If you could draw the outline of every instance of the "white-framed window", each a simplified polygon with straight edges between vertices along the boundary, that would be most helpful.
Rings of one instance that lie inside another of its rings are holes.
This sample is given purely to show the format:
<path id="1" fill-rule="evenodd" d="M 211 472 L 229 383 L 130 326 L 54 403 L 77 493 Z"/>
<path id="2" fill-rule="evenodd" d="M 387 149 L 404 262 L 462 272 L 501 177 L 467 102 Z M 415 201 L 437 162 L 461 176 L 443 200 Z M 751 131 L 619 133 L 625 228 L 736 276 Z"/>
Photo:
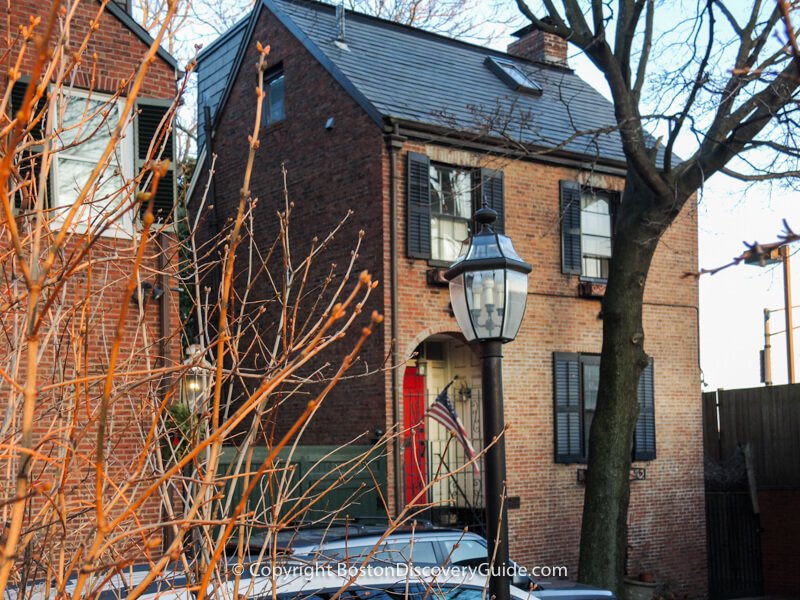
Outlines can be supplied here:
<path id="1" fill-rule="evenodd" d="M 579 275 L 583 279 L 602 282 L 608 279 L 613 243 L 615 209 L 620 197 L 614 192 L 586 187 L 575 181 L 563 180 L 560 184 L 560 215 L 562 243 L 562 273 Z"/>
<path id="2" fill-rule="evenodd" d="M 32 110 L 37 117 L 30 127 L 30 136 L 23 151 L 15 159 L 18 173 L 13 182 L 13 198 L 15 210 L 22 214 L 31 214 L 37 202 L 47 213 L 53 227 L 57 228 L 76 201 L 96 165 L 103 156 L 115 129 L 125 115 L 121 137 L 71 223 L 71 227 L 78 232 L 92 231 L 95 235 L 131 237 L 138 225 L 141 207 L 135 206 L 134 178 L 149 160 L 170 160 L 169 166 L 156 191 L 152 210 L 160 228 L 171 221 L 176 193 L 176 181 L 174 137 L 170 121 L 173 111 L 172 100 L 138 97 L 133 114 L 124 114 L 127 99 L 77 89 L 65 88 L 41 97 Z M 10 97 L 11 115 L 19 111 L 30 82 L 21 79 L 12 86 Z M 139 187 L 149 188 L 149 174 Z M 44 147 L 48 147 L 49 160 L 45 161 Z M 45 132 L 50 122 L 54 124 L 50 133 Z M 41 175 L 46 165 L 48 170 L 46 176 Z"/>
<path id="3" fill-rule="evenodd" d="M 612 214 L 611 199 L 607 193 L 590 190 L 585 190 L 581 195 L 581 233 L 582 275 L 588 278 L 597 279 L 607 279 L 612 251 Z"/>
<path id="4" fill-rule="evenodd" d="M 126 100 L 98 94 L 69 89 L 52 98 L 50 110 L 55 111 L 55 129 L 52 138 L 51 190 L 50 204 L 58 223 L 79 198 L 95 167 L 102 158 L 123 115 Z M 81 206 L 73 222 L 77 230 L 91 230 L 108 236 L 131 235 L 135 216 L 133 201 L 134 156 L 133 133 L 130 115 L 125 115 L 123 134 L 106 159 L 104 168 L 87 193 L 83 196 Z"/>

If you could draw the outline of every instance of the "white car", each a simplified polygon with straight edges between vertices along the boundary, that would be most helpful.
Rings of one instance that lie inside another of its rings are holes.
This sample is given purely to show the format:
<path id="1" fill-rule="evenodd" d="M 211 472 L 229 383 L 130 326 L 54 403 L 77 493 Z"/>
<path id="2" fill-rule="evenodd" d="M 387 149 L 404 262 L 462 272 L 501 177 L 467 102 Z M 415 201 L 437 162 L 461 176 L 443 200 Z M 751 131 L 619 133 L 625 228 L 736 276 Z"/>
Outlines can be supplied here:
<path id="1" fill-rule="evenodd" d="M 437 566 L 445 565 L 486 570 L 487 566 L 487 542 L 482 536 L 461 530 L 422 527 L 412 531 L 398 531 L 392 533 L 381 542 L 381 534 L 373 532 L 350 534 L 345 537 L 328 536 L 327 540 L 306 545 L 296 544 L 291 547 L 291 557 L 309 562 L 334 564 L 343 561 L 352 564 L 362 564 L 370 554 L 370 564 L 396 565 Z M 617 600 L 613 592 L 563 579 L 536 579 L 525 569 L 511 561 L 511 572 L 512 588 L 531 589 L 543 600 Z"/>
<path id="2" fill-rule="evenodd" d="M 242 575 L 234 596 L 233 581 L 228 582 L 220 589 L 208 590 L 212 598 L 229 598 L 242 597 L 254 600 L 273 600 L 273 580 L 275 585 L 275 596 L 277 600 L 330 600 L 337 595 L 344 600 L 426 600 L 430 599 L 455 600 L 486 600 L 488 596 L 487 578 L 470 570 L 450 569 L 439 569 L 435 575 L 423 570 L 399 569 L 395 566 L 386 566 L 380 574 L 365 566 L 359 573 L 354 566 L 343 573 L 338 568 L 310 571 L 311 566 L 298 564 L 295 573 L 291 571 L 291 564 L 281 569 L 281 574 L 273 577 L 266 566 L 260 575 L 255 568 L 250 573 L 247 568 Z M 510 591 L 512 600 L 541 600 L 532 592 L 527 592 L 511 586 Z"/>
<path id="3" fill-rule="evenodd" d="M 109 573 L 95 572 L 88 578 L 81 594 L 81 598 L 94 598 L 98 600 L 115 600 L 125 598 L 143 581 L 149 572 L 148 565 L 138 565 Z M 143 600 L 191 600 L 195 597 L 187 589 L 187 579 L 181 574 L 168 570 L 153 580 L 139 598 Z M 39 580 L 25 586 L 24 593 L 10 585 L 5 590 L 2 600 L 48 600 L 57 598 L 54 581 Z M 75 598 L 76 577 L 71 577 L 64 589 L 66 598 Z"/>

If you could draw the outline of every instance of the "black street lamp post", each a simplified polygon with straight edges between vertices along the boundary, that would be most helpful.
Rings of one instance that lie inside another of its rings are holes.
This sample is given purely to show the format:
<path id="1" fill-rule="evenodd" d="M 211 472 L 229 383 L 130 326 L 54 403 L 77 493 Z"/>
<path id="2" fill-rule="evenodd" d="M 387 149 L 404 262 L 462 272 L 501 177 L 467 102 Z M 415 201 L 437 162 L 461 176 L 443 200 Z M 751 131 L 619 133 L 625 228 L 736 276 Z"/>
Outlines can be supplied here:
<path id="1" fill-rule="evenodd" d="M 502 380 L 502 344 L 513 340 L 518 332 L 526 307 L 528 282 L 527 277 L 532 268 L 514 250 L 510 238 L 493 231 L 492 224 L 498 215 L 492 210 L 485 207 L 476 212 L 475 217 L 482 229 L 470 239 L 467 249 L 444 274 L 449 283 L 453 312 L 467 341 L 479 341 L 481 346 L 484 431 L 484 443 L 486 447 L 484 476 L 488 547 L 490 565 L 489 592 L 496 600 L 510 600 L 510 590 L 507 513 L 505 438 L 502 434 L 504 427 Z"/>

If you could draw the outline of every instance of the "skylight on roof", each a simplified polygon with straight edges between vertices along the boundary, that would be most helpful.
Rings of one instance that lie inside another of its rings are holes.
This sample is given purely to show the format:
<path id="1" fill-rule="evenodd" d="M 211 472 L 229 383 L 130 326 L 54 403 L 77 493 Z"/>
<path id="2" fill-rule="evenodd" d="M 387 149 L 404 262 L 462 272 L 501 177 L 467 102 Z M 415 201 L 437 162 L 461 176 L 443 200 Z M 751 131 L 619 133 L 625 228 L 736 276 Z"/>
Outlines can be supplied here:
<path id="1" fill-rule="evenodd" d="M 516 91 L 537 95 L 542 94 L 542 88 L 533 80 L 532 75 L 528 72 L 529 70 L 509 59 L 495 56 L 487 56 L 485 63 L 503 82 Z"/>

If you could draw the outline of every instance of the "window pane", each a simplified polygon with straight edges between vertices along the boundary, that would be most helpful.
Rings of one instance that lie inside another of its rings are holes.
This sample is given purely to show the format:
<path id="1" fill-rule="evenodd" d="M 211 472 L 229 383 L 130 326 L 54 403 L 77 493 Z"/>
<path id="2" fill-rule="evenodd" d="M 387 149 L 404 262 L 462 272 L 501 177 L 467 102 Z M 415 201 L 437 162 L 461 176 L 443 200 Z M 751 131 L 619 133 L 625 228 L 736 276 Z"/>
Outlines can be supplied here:
<path id="1" fill-rule="evenodd" d="M 588 456 L 589 440 L 589 435 L 592 422 L 596 407 L 597 397 L 599 385 L 599 373 L 600 369 L 599 364 L 592 364 L 582 363 L 583 383 L 583 406 L 584 410 L 583 414 L 584 454 Z"/>
<path id="2" fill-rule="evenodd" d="M 63 158 L 59 160 L 58 169 L 57 194 L 60 204 L 72 204 L 76 199 L 82 187 L 92 172 L 93 165 L 89 163 Z"/>
<path id="3" fill-rule="evenodd" d="M 472 180 L 470 171 L 435 165 L 430 166 L 431 212 L 435 214 L 455 216 L 467 219 L 471 218 L 471 204 Z"/>
<path id="4" fill-rule="evenodd" d="M 589 278 L 604 279 L 608 279 L 609 267 L 609 259 L 589 256 L 584 256 L 582 263 L 582 276 Z"/>
<path id="5" fill-rule="evenodd" d="M 469 587 L 462 585 L 453 585 L 440 582 L 421 584 L 415 583 L 384 589 L 379 588 L 373 585 L 368 587 L 351 586 L 342 597 L 351 600 L 396 600 L 400 599 L 413 600 L 481 600 L 484 596 L 483 588 Z M 306 589 L 277 595 L 277 600 L 327 600 L 339 593 L 339 588 L 315 591 L 310 586 Z M 258 596 L 259 600 L 271 600 L 271 595 Z"/>
<path id="6" fill-rule="evenodd" d="M 486 546 L 474 540 L 461 540 L 457 542 L 455 540 L 443 541 L 445 556 L 449 558 L 448 565 L 453 566 L 479 566 L 487 562 L 487 550 Z"/>
<path id="7" fill-rule="evenodd" d="M 604 196 L 588 193 L 581 195 L 581 207 L 583 212 L 585 212 L 610 215 L 608 199 Z"/>
<path id="8" fill-rule="evenodd" d="M 58 165 L 57 197 L 59 206 L 67 206 L 73 204 L 78 198 L 80 191 L 87 181 L 94 167 L 93 164 L 78 160 L 73 160 L 65 157 L 59 159 Z M 91 210 L 92 219 L 107 210 L 116 208 L 124 195 L 117 193 L 124 187 L 124 180 L 116 171 L 109 168 L 96 180 L 94 189 L 89 193 L 84 201 Z"/>
<path id="9" fill-rule="evenodd" d="M 396 564 L 408 564 L 412 562 L 416 565 L 437 565 L 438 563 L 432 542 L 417 541 L 412 544 L 407 542 L 395 543 L 387 543 L 375 551 L 371 559 L 373 563 Z M 373 550 L 374 546 L 359 546 L 347 548 L 347 559 L 356 564 L 360 564 Z M 345 560 L 345 549 L 333 550 L 333 557 L 328 552 L 324 553 L 341 561 Z"/>
<path id="10" fill-rule="evenodd" d="M 430 165 L 431 232 L 431 259 L 443 261 L 454 261 L 459 255 L 463 242 L 469 237 L 469 220 L 472 214 L 472 171 L 437 165 Z"/>
<path id="11" fill-rule="evenodd" d="M 610 237 L 604 237 L 585 235 L 582 240 L 583 252 L 584 256 L 603 257 L 611 257 L 611 241 Z"/>
<path id="12" fill-rule="evenodd" d="M 269 82 L 267 86 L 267 113 L 268 123 L 273 123 L 284 119 L 285 115 L 284 98 L 285 92 L 284 75 L 280 74 Z"/>
<path id="13" fill-rule="evenodd" d="M 591 212 L 582 212 L 581 217 L 581 229 L 583 233 L 594 235 L 609 237 L 611 236 L 611 229 L 610 216 L 611 215 Z"/>
<path id="14" fill-rule="evenodd" d="M 432 216 L 431 221 L 431 257 L 433 260 L 450 261 L 455 261 L 460 252 L 463 241 L 469 236 L 469 229 L 468 222 L 464 220 L 448 218 L 444 217 Z"/>
<path id="15" fill-rule="evenodd" d="M 62 108 L 56 159 L 56 205 L 65 206 L 75 202 L 111 139 L 112 131 L 119 122 L 119 108 L 116 101 L 71 96 L 65 98 Z M 102 210 L 118 206 L 121 196 L 116 193 L 124 186 L 121 149 L 123 144 L 117 144 L 109 159 L 107 167 L 101 174 L 85 201 L 91 209 L 92 218 L 98 216 Z"/>
<path id="16" fill-rule="evenodd" d="M 581 197 L 581 235 L 582 269 L 581 274 L 585 277 L 603 279 L 608 278 L 608 266 L 612 251 L 612 230 L 610 201 L 607 196 L 590 193 L 584 193 Z"/>
<path id="17" fill-rule="evenodd" d="M 72 96 L 65 98 L 59 138 L 60 142 L 58 147 L 60 154 L 70 156 L 79 156 L 96 162 L 102 155 L 111 138 L 111 133 L 118 123 L 119 119 L 119 114 L 116 102 L 110 103 L 104 100 L 90 99 L 82 97 Z"/>
<path id="18" fill-rule="evenodd" d="M 432 542 L 415 542 L 413 545 L 409 544 L 394 546 L 387 545 L 385 549 L 375 554 L 374 559 L 378 561 L 385 562 L 391 564 L 407 564 L 412 562 L 418 565 L 434 565 L 438 564 Z"/>

